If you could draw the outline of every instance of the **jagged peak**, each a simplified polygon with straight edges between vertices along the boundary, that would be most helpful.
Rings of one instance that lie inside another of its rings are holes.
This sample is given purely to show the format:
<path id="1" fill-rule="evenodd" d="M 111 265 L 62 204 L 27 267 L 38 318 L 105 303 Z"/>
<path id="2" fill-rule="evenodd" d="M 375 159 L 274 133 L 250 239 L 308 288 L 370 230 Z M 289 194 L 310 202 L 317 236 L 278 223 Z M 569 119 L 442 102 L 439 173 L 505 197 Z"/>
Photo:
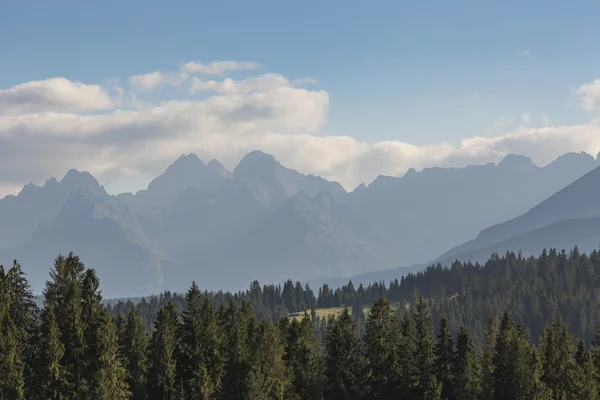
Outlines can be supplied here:
<path id="1" fill-rule="evenodd" d="M 70 169 L 61 180 L 61 184 L 63 185 L 75 187 L 81 189 L 89 190 L 102 188 L 94 176 L 87 171 L 79 171 L 75 169 Z"/>
<path id="2" fill-rule="evenodd" d="M 524 155 L 516 154 L 507 154 L 504 158 L 497 166 L 498 168 L 515 167 L 537 167 L 535 163 L 534 163 L 532 159 Z"/>
<path id="3" fill-rule="evenodd" d="M 271 172 L 276 170 L 276 168 L 281 164 L 271 155 L 258 150 L 254 150 L 244 156 L 234 170 L 234 175 L 239 176 L 244 176 Z"/>
<path id="4" fill-rule="evenodd" d="M 193 153 L 186 154 L 188 155 L 183 154 L 172 164 L 167 168 L 167 170 L 171 169 L 186 168 L 200 166 L 205 166 L 203 161 L 199 159 L 197 155 Z"/>

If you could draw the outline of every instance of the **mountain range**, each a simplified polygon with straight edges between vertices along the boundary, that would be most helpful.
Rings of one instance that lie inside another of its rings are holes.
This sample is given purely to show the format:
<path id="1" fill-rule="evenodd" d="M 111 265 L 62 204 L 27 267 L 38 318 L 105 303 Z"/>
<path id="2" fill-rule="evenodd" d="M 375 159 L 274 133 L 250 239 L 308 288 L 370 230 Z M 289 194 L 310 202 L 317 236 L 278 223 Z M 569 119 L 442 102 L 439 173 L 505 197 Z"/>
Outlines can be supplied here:
<path id="1" fill-rule="evenodd" d="M 234 290 L 246 287 L 254 278 L 263 283 L 292 279 L 305 281 L 352 277 L 377 278 L 377 272 L 436 260 L 447 261 L 458 258 L 488 258 L 492 251 L 505 249 L 535 251 L 555 243 L 586 245 L 596 240 L 592 234 L 600 198 L 598 161 L 587 153 L 570 153 L 541 168 L 525 157 L 511 154 L 499 163 L 456 168 L 411 169 L 402 177 L 379 176 L 371 183 L 347 192 L 339 183 L 286 168 L 272 156 L 258 150 L 245 155 L 233 171 L 228 171 L 216 160 L 205 163 L 193 154 L 183 155 L 140 192 L 109 195 L 91 174 L 70 169 L 61 181 L 51 178 L 42 186 L 27 184 L 17 196 L 8 196 L 0 201 L 0 260 L 6 264 L 15 257 L 26 266 L 35 291 L 41 291 L 54 257 L 72 250 L 90 267 L 96 268 L 105 288 L 105 296 L 138 296 L 165 290 L 184 290 L 192 279 L 204 288 Z M 578 238 L 573 231 L 581 232 L 577 243 L 568 243 Z"/>

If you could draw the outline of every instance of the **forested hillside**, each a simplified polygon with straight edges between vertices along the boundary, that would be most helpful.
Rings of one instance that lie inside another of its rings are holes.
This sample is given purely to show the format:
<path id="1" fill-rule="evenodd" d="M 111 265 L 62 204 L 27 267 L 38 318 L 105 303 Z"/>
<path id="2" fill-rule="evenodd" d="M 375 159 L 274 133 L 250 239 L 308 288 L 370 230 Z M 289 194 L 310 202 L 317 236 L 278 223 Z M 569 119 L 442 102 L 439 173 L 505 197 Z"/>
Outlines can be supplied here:
<path id="1" fill-rule="evenodd" d="M 184 296 L 168 293 L 137 304 L 122 302 L 107 308 L 102 298 L 99 281 L 93 269 L 87 269 L 75 255 L 58 256 L 47 282 L 41 309 L 36 306 L 23 270 L 16 261 L 10 269 L 0 268 L 0 399 L 9 399 L 335 399 L 598 399 L 598 366 L 600 362 L 600 337 L 596 334 L 600 254 L 581 255 L 576 248 L 570 252 L 544 251 L 541 257 L 524 259 L 517 255 L 493 256 L 485 266 L 455 263 L 450 269 L 436 266 L 387 285 L 381 283 L 355 288 L 350 284 L 334 291 L 323 285 L 316 295 L 308 288 L 288 281 L 285 285 L 260 287 L 256 282 L 246 293 L 203 293 L 194 282 Z M 347 305 L 339 315 L 323 324 L 306 312 L 302 318 L 285 318 L 286 312 L 312 308 Z M 151 317 L 152 327 L 144 324 Z"/>

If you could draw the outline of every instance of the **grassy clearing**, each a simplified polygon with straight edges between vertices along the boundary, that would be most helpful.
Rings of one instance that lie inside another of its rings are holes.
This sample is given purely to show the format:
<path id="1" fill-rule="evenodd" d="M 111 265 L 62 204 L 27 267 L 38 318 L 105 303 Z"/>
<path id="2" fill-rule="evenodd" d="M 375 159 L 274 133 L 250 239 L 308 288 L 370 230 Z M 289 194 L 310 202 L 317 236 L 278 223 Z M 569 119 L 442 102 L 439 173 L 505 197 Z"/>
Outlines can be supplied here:
<path id="1" fill-rule="evenodd" d="M 315 310 L 318 317 L 321 318 L 326 318 L 337 317 L 343 311 L 344 307 L 332 307 L 330 308 L 319 308 Z M 304 317 L 304 312 L 299 312 L 295 313 L 289 314 L 289 319 L 300 319 Z M 366 307 L 362 310 L 367 317 L 370 310 L 370 307 Z M 397 304 L 393 304 L 391 308 L 395 309 L 399 306 Z M 307 311 L 310 316 L 310 310 L 307 310 Z"/>

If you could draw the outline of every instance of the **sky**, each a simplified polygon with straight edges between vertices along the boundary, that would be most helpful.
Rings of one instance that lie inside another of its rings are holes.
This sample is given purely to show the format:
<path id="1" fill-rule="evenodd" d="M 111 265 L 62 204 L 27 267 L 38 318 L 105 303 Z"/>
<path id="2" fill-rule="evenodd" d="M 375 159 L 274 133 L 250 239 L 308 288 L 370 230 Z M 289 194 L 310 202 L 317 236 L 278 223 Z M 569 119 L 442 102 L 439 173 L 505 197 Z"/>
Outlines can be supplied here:
<path id="1" fill-rule="evenodd" d="M 60 178 L 71 168 L 90 171 L 110 193 L 141 190 L 180 155 L 193 152 L 206 162 L 216 158 L 231 170 L 248 151 L 259 149 L 274 155 L 283 165 L 341 182 L 348 191 L 380 174 L 402 176 L 409 167 L 453 166 L 497 162 L 508 153 L 526 154 L 540 166 L 569 151 L 586 151 L 595 156 L 600 150 L 600 3 L 596 1 L 370 1 L 231 1 L 211 2 L 117 1 L 87 2 L 77 1 L 33 2 L 3 0 L 0 7 L 0 195 L 16 194 L 25 183 L 43 184 L 50 176 Z"/>

